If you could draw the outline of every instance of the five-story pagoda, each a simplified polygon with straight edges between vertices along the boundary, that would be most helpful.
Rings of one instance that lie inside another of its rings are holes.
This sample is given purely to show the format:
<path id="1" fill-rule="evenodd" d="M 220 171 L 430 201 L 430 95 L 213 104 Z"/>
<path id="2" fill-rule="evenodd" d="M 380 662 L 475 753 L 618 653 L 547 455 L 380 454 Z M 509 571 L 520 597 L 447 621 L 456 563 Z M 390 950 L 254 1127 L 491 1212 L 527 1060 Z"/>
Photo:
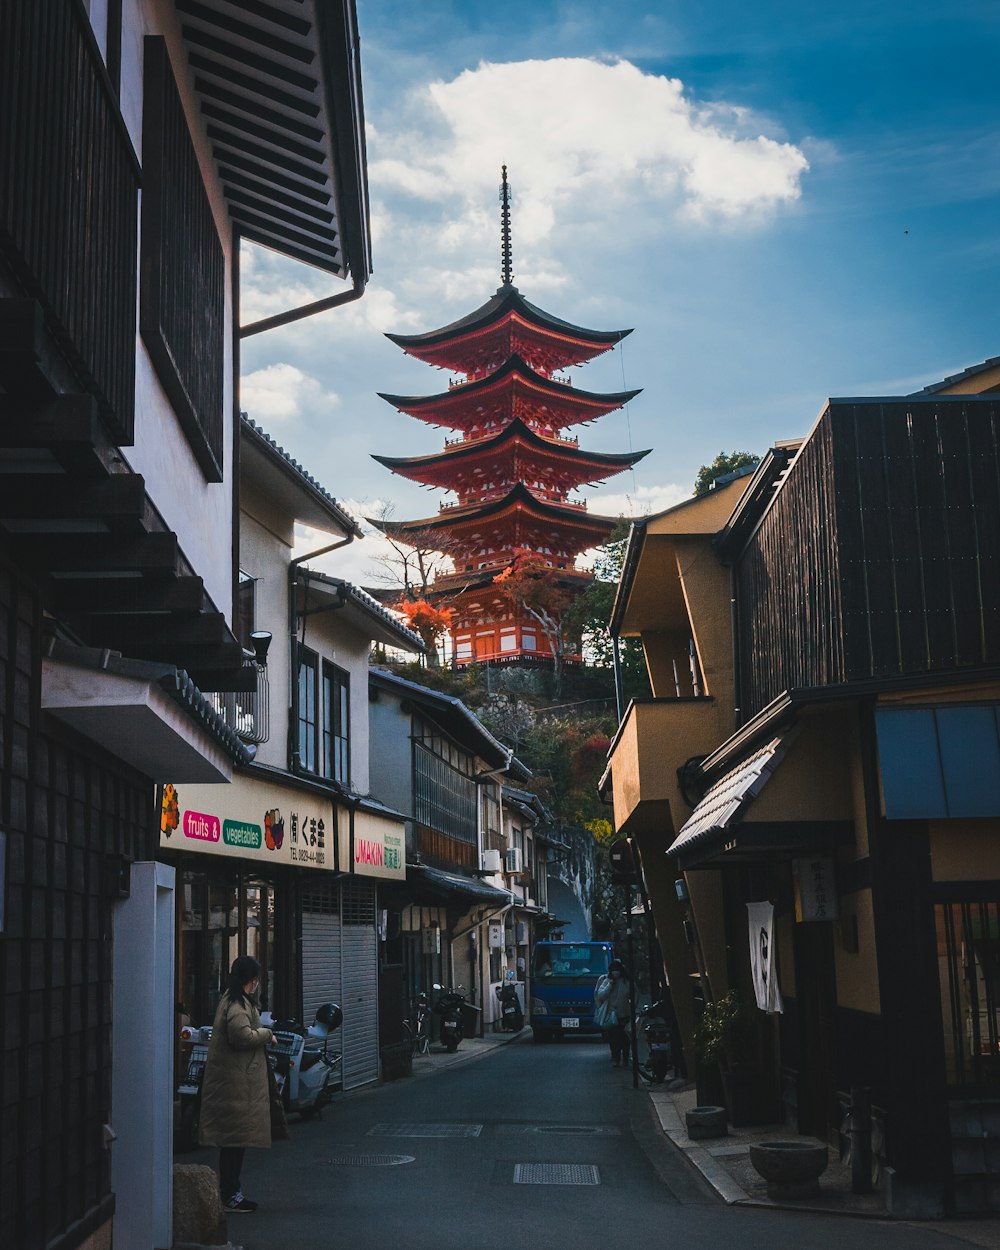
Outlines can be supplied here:
<path id="1" fill-rule="evenodd" d="M 493 582 L 522 554 L 538 557 L 564 589 L 578 594 L 593 575 L 574 566 L 579 553 L 608 541 L 617 519 L 591 514 L 584 502 L 570 499 L 570 492 L 584 484 L 596 484 L 631 467 L 648 452 L 607 453 L 584 450 L 566 431 L 620 408 L 639 391 L 598 394 L 576 388 L 559 370 L 584 363 L 611 349 L 632 331 L 594 331 L 557 319 L 526 300 L 512 283 L 509 190 L 504 166 L 501 190 L 503 283 L 489 302 L 460 320 L 427 334 L 386 336 L 416 359 L 461 375 L 443 392 L 426 396 L 380 395 L 404 414 L 458 432 L 440 452 L 414 457 L 373 457 L 398 475 L 455 493 L 458 502 L 441 504 L 437 515 L 410 521 L 376 522 L 402 541 L 448 554 L 454 571 L 435 577 L 432 594 L 435 604 L 452 608 L 451 631 L 455 664 L 551 658 L 551 644 L 531 612 L 513 606 Z"/>

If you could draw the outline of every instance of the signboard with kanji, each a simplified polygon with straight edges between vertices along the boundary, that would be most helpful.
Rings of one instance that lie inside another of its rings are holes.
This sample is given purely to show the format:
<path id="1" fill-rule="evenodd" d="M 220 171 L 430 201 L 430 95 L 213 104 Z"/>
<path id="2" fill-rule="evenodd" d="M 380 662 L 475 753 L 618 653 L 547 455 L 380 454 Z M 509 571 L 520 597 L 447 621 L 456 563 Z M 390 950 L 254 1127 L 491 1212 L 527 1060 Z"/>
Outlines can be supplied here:
<path id="1" fill-rule="evenodd" d="M 819 856 L 793 860 L 793 873 L 795 904 L 795 917 L 797 922 L 810 922 L 838 919 L 838 903 L 835 876 L 835 867 L 833 858 Z"/>
<path id="2" fill-rule="evenodd" d="M 242 776 L 227 785 L 166 784 L 162 798 L 160 844 L 163 849 L 219 855 L 249 860 L 330 870 L 336 869 L 336 842 L 333 804 L 320 796 Z"/>

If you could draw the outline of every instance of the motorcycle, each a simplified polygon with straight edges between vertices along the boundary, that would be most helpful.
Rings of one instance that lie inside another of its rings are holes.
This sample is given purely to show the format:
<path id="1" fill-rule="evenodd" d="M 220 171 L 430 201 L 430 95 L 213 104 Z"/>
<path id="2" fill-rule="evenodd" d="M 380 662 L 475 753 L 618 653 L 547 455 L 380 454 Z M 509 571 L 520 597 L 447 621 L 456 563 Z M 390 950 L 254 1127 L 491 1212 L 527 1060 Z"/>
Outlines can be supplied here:
<path id="1" fill-rule="evenodd" d="M 637 1034 L 645 1039 L 647 1053 L 645 1061 L 639 1065 L 639 1072 L 647 1082 L 658 1084 L 665 1080 L 669 1072 L 676 1071 L 673 1034 L 666 1017 L 665 1005 L 662 999 L 654 1003 L 644 1005 L 638 1010 L 636 1022 Z"/>
<path id="2" fill-rule="evenodd" d="M 524 1016 L 515 985 L 511 980 L 505 983 L 496 987 L 495 992 L 500 1004 L 501 1018 L 501 1026 L 504 1031 L 518 1033 L 524 1028 Z"/>
<path id="3" fill-rule="evenodd" d="M 307 1028 L 300 1022 L 292 1020 L 276 1021 L 271 1024 L 276 1045 L 269 1048 L 268 1059 L 274 1072 L 276 1084 L 287 1112 L 297 1112 L 303 1120 L 321 1116 L 323 1106 L 330 1102 L 338 1079 L 336 1070 L 341 1061 L 341 1053 L 329 1050 L 329 1034 L 342 1024 L 343 1015 L 340 1007 L 333 1002 L 322 1005 L 317 1011 L 313 1024 Z"/>
<path id="4" fill-rule="evenodd" d="M 444 987 L 436 983 L 432 987 L 439 992 L 439 996 L 432 1009 L 440 1018 L 439 1028 L 441 1041 L 449 1053 L 456 1051 L 464 1035 L 463 1007 L 466 1003 L 464 987 Z"/>

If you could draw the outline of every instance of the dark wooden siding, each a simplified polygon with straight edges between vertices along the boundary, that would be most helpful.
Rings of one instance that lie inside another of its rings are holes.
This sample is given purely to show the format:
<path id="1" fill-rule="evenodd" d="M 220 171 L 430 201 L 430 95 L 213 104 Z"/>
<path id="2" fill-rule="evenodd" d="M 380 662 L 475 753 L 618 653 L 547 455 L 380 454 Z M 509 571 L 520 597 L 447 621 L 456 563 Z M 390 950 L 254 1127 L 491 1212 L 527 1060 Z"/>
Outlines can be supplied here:
<path id="1" fill-rule="evenodd" d="M 158 375 L 185 430 L 195 456 L 209 481 L 222 480 L 223 452 L 223 387 L 225 296 L 225 264 L 224 255 L 163 38 L 152 35 L 145 39 L 143 138 L 143 176 L 140 329 Z"/>
<path id="2" fill-rule="evenodd" d="M 930 399 L 832 402 L 789 473 L 774 503 L 736 564 L 742 704 L 749 716 L 786 689 L 961 670 L 1000 662 L 1000 404 L 993 399 L 935 397 Z"/>
<path id="3" fill-rule="evenodd" d="M 736 565 L 742 706 L 750 716 L 791 684 L 800 686 L 836 683 L 844 679 L 845 665 L 841 594 L 841 560 L 835 523 L 832 430 L 821 424 L 802 451 L 773 505 Z"/>
<path id="4" fill-rule="evenodd" d="M 74 740 L 61 739 L 39 716 L 39 610 L 37 602 L 5 569 L 0 570 L 0 821 L 7 836 L 7 924 L 0 942 L 0 1175 L 0 1246 L 40 1250 L 72 1225 L 106 1215 L 110 1208 L 110 1156 L 102 1141 L 102 1125 L 111 1119 L 112 969 L 111 918 L 119 871 L 124 861 L 154 857 L 152 797 L 148 785 Z"/>
<path id="5" fill-rule="evenodd" d="M 97 397 L 115 442 L 129 445 L 133 439 L 138 165 L 82 3 L 2 0 L 0 16 L 0 252 L 23 291 L 41 304 L 52 332 L 83 388 Z"/>

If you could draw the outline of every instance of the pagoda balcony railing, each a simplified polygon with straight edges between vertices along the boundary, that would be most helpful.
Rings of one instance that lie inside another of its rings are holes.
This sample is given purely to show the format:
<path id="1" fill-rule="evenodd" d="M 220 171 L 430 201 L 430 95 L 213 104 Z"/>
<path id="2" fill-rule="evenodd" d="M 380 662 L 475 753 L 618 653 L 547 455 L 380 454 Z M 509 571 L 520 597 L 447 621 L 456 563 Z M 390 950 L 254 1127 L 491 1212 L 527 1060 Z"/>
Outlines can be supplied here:
<path id="1" fill-rule="evenodd" d="M 83 4 L 11 0 L 0 5 L 0 194 L 0 256 L 11 267 L 23 292 L 43 308 L 46 321 L 83 389 L 95 396 L 117 442 L 122 446 L 133 442 L 139 166 Z"/>
<path id="2" fill-rule="evenodd" d="M 464 445 L 470 445 L 488 438 L 494 437 L 499 427 L 495 427 L 474 433 L 470 433 L 451 439 L 445 439 L 445 447 L 456 447 Z M 576 437 L 562 436 L 554 434 L 547 434 L 543 436 L 549 441 L 563 446 L 575 448 L 579 446 L 579 439 Z"/>
<path id="3" fill-rule="evenodd" d="M 489 503 L 502 498 L 506 492 L 506 488 L 502 490 L 466 496 L 456 502 L 442 502 L 439 507 L 439 512 L 443 513 L 458 508 L 465 508 L 479 504 Z M 570 501 L 556 493 L 537 490 L 530 487 L 528 488 L 537 500 L 557 504 L 562 507 L 580 512 L 586 512 L 589 506 L 583 501 Z"/>
<path id="4" fill-rule="evenodd" d="M 473 373 L 463 377 L 450 377 L 448 383 L 448 389 L 456 389 L 488 377 L 493 370 L 480 373 Z M 541 376 L 554 383 L 568 387 L 574 386 L 573 380 L 569 375 L 559 374 L 547 374 L 539 370 Z"/>

